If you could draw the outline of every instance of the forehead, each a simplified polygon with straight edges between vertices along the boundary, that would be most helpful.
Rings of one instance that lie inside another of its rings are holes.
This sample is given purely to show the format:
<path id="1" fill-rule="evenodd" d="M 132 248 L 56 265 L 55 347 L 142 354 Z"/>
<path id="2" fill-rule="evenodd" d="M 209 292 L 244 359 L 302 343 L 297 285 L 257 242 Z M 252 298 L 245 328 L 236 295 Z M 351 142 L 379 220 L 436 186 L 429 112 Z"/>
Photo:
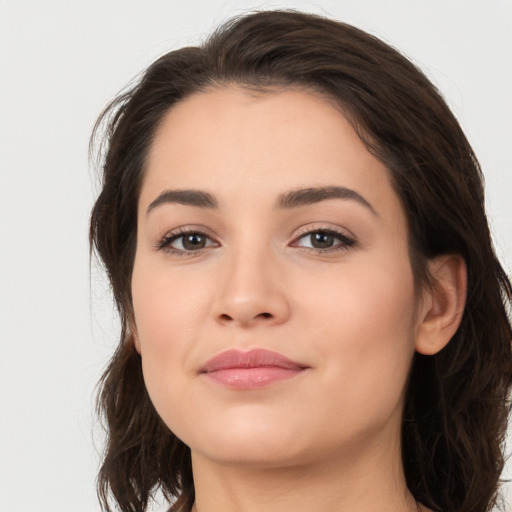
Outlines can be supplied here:
<path id="1" fill-rule="evenodd" d="M 283 90 L 261 93 L 254 93 L 233 86 L 218 88 L 196 94 L 173 107 L 165 116 L 155 135 L 148 157 L 140 204 L 147 204 L 164 189 L 201 189 L 213 193 L 222 200 L 243 204 L 253 201 L 268 202 L 280 194 L 294 188 L 326 186 L 341 186 L 351 188 L 365 197 L 377 208 L 399 210 L 398 199 L 390 183 L 389 170 L 369 152 L 349 122 L 333 104 L 317 94 L 301 90 Z"/>

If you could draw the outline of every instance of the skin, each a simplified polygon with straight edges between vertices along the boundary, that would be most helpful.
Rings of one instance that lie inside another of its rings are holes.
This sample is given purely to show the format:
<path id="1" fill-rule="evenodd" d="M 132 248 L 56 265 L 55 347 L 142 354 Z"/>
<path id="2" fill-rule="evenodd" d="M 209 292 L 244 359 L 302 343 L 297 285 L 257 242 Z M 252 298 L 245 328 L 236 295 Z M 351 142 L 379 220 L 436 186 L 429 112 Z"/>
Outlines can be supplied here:
<path id="1" fill-rule="evenodd" d="M 138 239 L 132 282 L 135 346 L 141 355 L 146 385 L 155 407 L 168 427 L 191 448 L 198 512 L 261 511 L 417 511 L 417 505 L 407 489 L 400 460 L 400 428 L 405 386 L 414 350 L 433 354 L 446 344 L 456 328 L 463 303 L 465 270 L 459 258 L 447 257 L 431 263 L 431 271 L 440 278 L 430 293 L 417 294 L 409 257 L 406 218 L 385 166 L 368 152 L 348 121 L 327 100 L 305 91 L 292 90 L 255 94 L 233 86 L 214 89 L 195 95 L 174 107 L 166 116 L 153 140 L 139 201 Z M 232 390 L 212 382 L 197 372 L 206 361 L 228 348 L 273 350 L 308 367 L 295 377 L 257 390 Z M 333 198 L 291 208 L 276 208 L 279 196 L 299 188 L 343 186 L 358 193 L 368 204 L 352 198 Z M 155 200 L 167 190 L 192 190 L 206 191 L 217 199 L 217 209 Z M 340 233 L 331 250 L 314 248 L 310 233 L 328 229 Z M 186 250 L 177 228 L 204 233 L 205 247 Z"/>

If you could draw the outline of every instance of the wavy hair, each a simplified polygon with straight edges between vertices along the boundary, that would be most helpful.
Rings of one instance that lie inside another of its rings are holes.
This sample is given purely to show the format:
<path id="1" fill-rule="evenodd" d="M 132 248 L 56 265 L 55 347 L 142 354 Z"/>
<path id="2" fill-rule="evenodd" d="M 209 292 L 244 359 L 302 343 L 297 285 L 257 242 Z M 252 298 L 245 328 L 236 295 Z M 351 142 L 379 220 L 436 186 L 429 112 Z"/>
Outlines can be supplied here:
<path id="1" fill-rule="evenodd" d="M 136 85 L 113 101 L 98 120 L 92 139 L 103 129 L 101 171 L 102 189 L 92 211 L 90 227 L 91 250 L 96 250 L 107 272 L 122 322 L 120 342 L 101 380 L 97 406 L 106 427 L 107 443 L 98 479 L 98 493 L 104 510 L 109 511 L 112 498 L 122 512 L 144 512 L 157 488 L 172 502 L 170 512 L 188 512 L 195 498 L 189 449 L 161 421 L 144 386 L 140 357 L 134 349 L 129 327 L 133 319 L 131 281 L 136 242 L 137 204 L 149 146 L 162 118 L 173 106 L 192 94 L 230 84 L 263 91 L 293 87 L 314 91 L 335 102 L 353 126 L 368 149 L 386 165 L 407 217 L 411 260 L 415 277 L 420 286 L 428 286 L 427 259 L 453 252 L 465 258 L 468 275 L 467 301 L 461 324 L 449 344 L 433 357 L 415 354 L 406 393 L 402 432 L 402 460 L 408 487 L 416 499 L 437 512 L 487 512 L 497 503 L 512 380 L 511 326 L 510 319 L 511 283 L 494 253 L 484 207 L 483 180 L 479 164 L 461 128 L 440 94 L 424 74 L 399 52 L 378 39 L 349 25 L 314 15 L 291 11 L 263 11 L 232 19 L 217 30 L 201 46 L 184 48 L 168 53 L 149 66 Z"/>

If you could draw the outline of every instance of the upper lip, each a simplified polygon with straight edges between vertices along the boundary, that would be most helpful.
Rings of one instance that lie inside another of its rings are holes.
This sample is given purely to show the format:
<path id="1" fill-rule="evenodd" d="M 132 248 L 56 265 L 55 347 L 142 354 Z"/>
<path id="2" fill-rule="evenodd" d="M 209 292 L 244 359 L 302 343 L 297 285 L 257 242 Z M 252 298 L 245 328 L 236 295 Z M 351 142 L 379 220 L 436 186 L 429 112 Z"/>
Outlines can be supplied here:
<path id="1" fill-rule="evenodd" d="M 309 366 L 294 361 L 279 353 L 265 349 L 260 348 L 247 351 L 243 351 L 235 349 L 230 349 L 220 353 L 209 360 L 200 368 L 199 373 L 207 373 L 225 369 L 240 368 L 245 369 L 249 368 L 268 367 L 278 367 L 293 370 L 302 370 Z"/>

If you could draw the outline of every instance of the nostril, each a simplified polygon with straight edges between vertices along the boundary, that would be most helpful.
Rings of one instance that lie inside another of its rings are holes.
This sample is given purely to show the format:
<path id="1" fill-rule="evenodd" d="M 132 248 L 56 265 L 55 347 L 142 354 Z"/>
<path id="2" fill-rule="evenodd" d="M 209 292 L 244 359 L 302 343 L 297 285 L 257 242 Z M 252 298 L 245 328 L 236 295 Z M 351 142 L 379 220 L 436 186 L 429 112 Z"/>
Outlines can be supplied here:
<path id="1" fill-rule="evenodd" d="M 220 320 L 225 322 L 229 322 L 234 320 L 235 319 L 231 316 L 227 314 L 221 314 L 219 317 Z M 265 319 L 269 318 L 273 318 L 273 314 L 266 312 L 265 312 L 258 314 L 252 318 L 265 318 Z"/>

